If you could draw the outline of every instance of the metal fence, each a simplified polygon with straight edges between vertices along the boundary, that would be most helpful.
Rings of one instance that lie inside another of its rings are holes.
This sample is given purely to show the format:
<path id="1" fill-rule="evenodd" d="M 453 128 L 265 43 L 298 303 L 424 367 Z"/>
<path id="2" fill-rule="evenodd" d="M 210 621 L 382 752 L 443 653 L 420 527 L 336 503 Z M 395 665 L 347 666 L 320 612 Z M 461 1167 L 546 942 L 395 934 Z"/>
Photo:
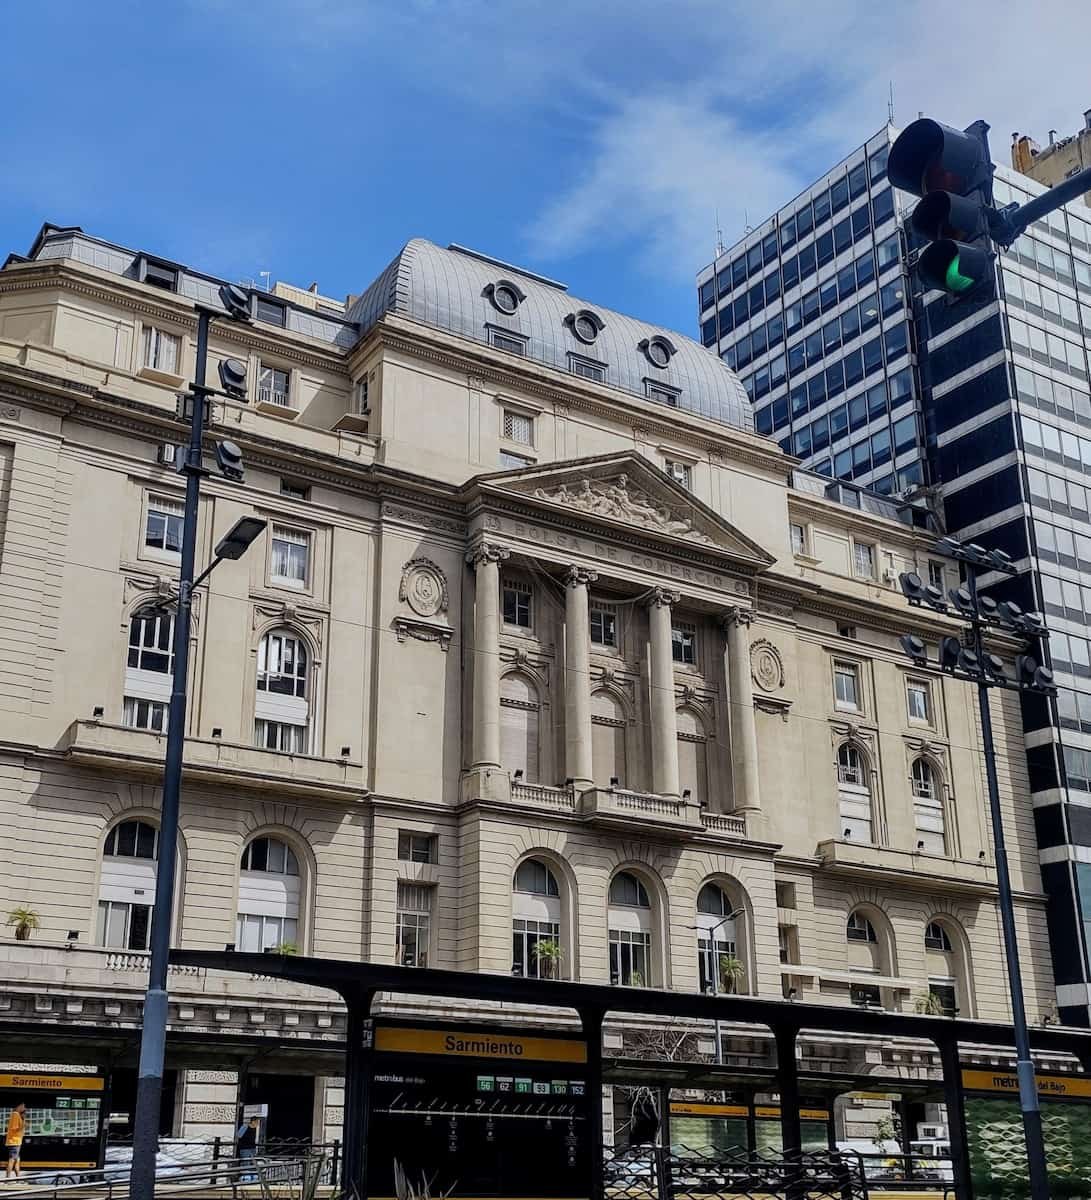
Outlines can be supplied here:
<path id="1" fill-rule="evenodd" d="M 275 1138 L 264 1141 L 258 1148 L 258 1156 L 265 1160 L 304 1159 L 322 1160 L 322 1183 L 332 1185 L 339 1180 L 342 1158 L 342 1143 L 340 1139 L 328 1141 L 316 1141 L 306 1138 Z M 158 1160 L 164 1167 L 177 1166 L 213 1165 L 236 1161 L 236 1147 L 233 1139 L 217 1137 L 209 1139 L 187 1139 L 160 1137 Z M 131 1161 L 132 1141 L 130 1137 L 108 1137 L 106 1153 L 107 1169 L 113 1163 L 120 1164 Z"/>

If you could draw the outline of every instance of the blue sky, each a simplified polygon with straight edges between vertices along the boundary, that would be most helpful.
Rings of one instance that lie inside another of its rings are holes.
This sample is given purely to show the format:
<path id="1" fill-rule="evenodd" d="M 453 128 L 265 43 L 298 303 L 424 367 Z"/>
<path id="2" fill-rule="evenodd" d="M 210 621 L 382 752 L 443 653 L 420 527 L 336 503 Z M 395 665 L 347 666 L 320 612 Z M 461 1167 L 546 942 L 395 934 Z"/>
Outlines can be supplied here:
<path id="1" fill-rule="evenodd" d="M 0 79 L 0 251 L 25 251 L 43 220 L 81 225 L 90 232 L 228 277 L 258 279 L 259 272 L 338 297 L 361 290 L 410 236 L 461 242 L 565 281 L 575 294 L 691 334 L 696 330 L 693 276 L 713 255 L 717 211 L 728 244 L 884 123 L 890 83 L 901 124 L 923 109 L 955 124 L 985 116 L 993 125 L 993 155 L 1004 158 L 1011 130 L 1075 132 L 1091 99 L 1085 52 L 1091 41 L 1091 7 L 1081 0 L 1008 3 L 1010 20 L 986 35 L 980 52 L 936 57 L 929 30 L 963 47 L 992 3 L 890 0 L 673 0 L 669 3 L 553 0 L 296 0 L 163 0 L 159 1 L 4 5 L 5 60 Z"/>

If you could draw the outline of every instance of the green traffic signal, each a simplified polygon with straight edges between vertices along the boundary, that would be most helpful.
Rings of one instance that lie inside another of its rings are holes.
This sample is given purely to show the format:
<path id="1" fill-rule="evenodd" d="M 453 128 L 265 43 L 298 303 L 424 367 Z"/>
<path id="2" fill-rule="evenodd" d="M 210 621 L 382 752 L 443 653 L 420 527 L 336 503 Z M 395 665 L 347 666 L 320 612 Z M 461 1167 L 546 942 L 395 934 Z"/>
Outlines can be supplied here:
<path id="1" fill-rule="evenodd" d="M 956 254 L 948 266 L 945 275 L 945 281 L 948 289 L 953 292 L 960 293 L 972 287 L 975 281 L 971 278 L 960 273 L 960 255 Z"/>

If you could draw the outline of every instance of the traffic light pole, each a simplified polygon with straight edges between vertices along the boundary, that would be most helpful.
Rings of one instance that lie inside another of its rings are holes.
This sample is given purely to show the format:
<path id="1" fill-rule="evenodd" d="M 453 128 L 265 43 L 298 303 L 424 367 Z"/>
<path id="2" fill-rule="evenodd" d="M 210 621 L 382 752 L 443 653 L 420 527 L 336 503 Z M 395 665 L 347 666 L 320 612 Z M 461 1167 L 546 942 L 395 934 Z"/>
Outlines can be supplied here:
<path id="1" fill-rule="evenodd" d="M 1050 1196 L 1040 1106 L 1028 1034 L 1013 904 L 1000 801 L 989 697 L 989 685 L 980 676 L 977 685 L 998 886 L 998 896 L 1012 1010 L 1020 1104 L 1027 1152 L 1030 1200 L 1050 1200 Z M 977 573 L 973 564 L 966 563 L 967 587 L 973 601 L 972 629 L 974 651 L 980 663 L 984 661 L 982 625 L 978 609 Z"/>
<path id="2" fill-rule="evenodd" d="M 186 487 L 177 612 L 173 643 L 173 675 L 169 711 L 154 902 L 151 927 L 149 979 L 143 1007 L 130 1184 L 131 1200 L 155 1200 L 156 1166 L 168 1012 L 167 974 L 170 947 L 187 700 L 191 606 L 196 548 L 200 479 L 204 471 L 202 463 L 202 442 L 207 395 L 205 386 L 210 310 L 200 309 L 189 440 L 184 467 Z"/>
<path id="3" fill-rule="evenodd" d="M 1086 192 L 1091 191 L 1091 166 L 1057 184 L 1020 207 L 1010 206 L 995 213 L 995 219 L 990 219 L 990 232 L 993 240 L 1005 248 L 1010 246 L 1026 229 L 1030 224 Z"/>

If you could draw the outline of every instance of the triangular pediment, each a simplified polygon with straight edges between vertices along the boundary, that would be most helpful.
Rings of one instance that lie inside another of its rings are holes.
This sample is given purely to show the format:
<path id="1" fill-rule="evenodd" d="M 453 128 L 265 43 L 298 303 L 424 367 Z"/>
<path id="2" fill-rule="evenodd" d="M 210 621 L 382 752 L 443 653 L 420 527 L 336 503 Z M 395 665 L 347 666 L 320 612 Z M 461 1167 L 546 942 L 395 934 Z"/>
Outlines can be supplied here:
<path id="1" fill-rule="evenodd" d="M 654 539 L 725 554 L 759 568 L 773 564 L 773 556 L 639 454 L 627 453 L 561 462 L 480 476 L 469 483 L 487 501 L 489 495 L 514 497 L 555 514 L 638 531 Z"/>

